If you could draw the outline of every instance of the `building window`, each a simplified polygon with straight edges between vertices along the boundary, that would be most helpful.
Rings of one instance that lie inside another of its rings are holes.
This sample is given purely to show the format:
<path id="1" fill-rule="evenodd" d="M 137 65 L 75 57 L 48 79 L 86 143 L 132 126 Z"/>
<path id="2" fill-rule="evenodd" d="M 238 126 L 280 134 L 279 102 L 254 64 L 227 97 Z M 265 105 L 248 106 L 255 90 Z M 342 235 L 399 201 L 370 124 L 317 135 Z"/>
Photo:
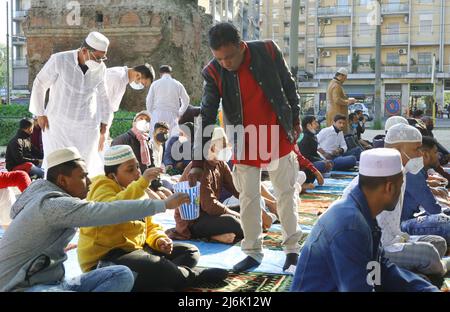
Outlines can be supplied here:
<path id="1" fill-rule="evenodd" d="M 433 0 L 418 0 L 419 3 L 424 4 L 429 4 L 433 3 Z"/>
<path id="2" fill-rule="evenodd" d="M 337 3 L 338 6 L 348 6 L 348 0 L 338 0 Z"/>
<path id="3" fill-rule="evenodd" d="M 360 54 L 359 57 L 359 63 L 362 64 L 369 64 L 372 57 L 372 55 L 370 54 Z"/>
<path id="4" fill-rule="evenodd" d="M 348 66 L 348 55 L 338 55 L 340 54 L 336 55 L 336 66 L 339 67 L 343 67 Z"/>
<path id="5" fill-rule="evenodd" d="M 419 33 L 424 34 L 428 34 L 432 33 L 432 23 L 433 15 L 429 14 L 425 15 L 420 15 Z"/>
<path id="6" fill-rule="evenodd" d="M 390 34 L 399 34 L 400 32 L 400 27 L 399 23 L 389 23 L 391 24 L 387 24 L 386 29 L 387 29 L 387 33 Z"/>
<path id="7" fill-rule="evenodd" d="M 368 23 L 367 22 L 367 17 L 365 16 L 361 16 L 363 17 L 359 17 L 359 34 L 362 35 L 369 35 L 370 33 L 370 27 Z"/>
<path id="8" fill-rule="evenodd" d="M 425 53 L 418 53 L 418 64 L 421 65 L 431 65 L 432 63 L 432 53 L 427 52 Z"/>
<path id="9" fill-rule="evenodd" d="M 336 27 L 337 37 L 347 37 L 348 35 L 348 25 L 344 24 L 342 25 L 337 25 Z"/>
<path id="10" fill-rule="evenodd" d="M 367 6 L 368 2 L 368 0 L 359 0 L 359 5 L 362 6 Z"/>
<path id="11" fill-rule="evenodd" d="M 392 65 L 398 65 L 400 63 L 399 60 L 399 54 L 397 53 L 387 53 L 387 64 Z"/>

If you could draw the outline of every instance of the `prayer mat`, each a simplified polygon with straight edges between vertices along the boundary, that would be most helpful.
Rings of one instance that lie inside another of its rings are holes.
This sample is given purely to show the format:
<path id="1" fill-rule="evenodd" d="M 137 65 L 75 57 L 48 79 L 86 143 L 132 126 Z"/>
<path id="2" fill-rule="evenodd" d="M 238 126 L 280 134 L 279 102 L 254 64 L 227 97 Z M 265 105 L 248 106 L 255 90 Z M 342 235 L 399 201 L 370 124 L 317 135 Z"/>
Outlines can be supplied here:
<path id="1" fill-rule="evenodd" d="M 270 230 L 266 233 L 264 233 L 263 244 L 264 248 L 270 249 L 273 250 L 282 250 L 281 243 L 282 245 L 282 235 L 281 231 L 277 230 Z M 308 237 L 309 231 L 303 231 L 302 237 L 300 238 L 299 243 L 302 249 L 302 247 L 306 239 Z"/>
<path id="2" fill-rule="evenodd" d="M 230 273 L 226 280 L 218 283 L 205 283 L 193 288 L 186 289 L 185 291 L 192 292 L 288 292 L 292 283 L 292 276 L 288 275 L 271 274 L 251 272 L 244 272 L 242 273 Z"/>

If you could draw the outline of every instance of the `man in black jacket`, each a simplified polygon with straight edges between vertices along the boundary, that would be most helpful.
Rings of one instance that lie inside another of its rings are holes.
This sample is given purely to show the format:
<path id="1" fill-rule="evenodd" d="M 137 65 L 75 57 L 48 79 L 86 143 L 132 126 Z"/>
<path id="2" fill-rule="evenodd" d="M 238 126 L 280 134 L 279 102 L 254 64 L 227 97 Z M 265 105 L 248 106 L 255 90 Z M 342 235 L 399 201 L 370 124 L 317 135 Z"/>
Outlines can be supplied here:
<path id="1" fill-rule="evenodd" d="M 333 167 L 333 160 L 324 160 L 318 153 L 318 143 L 316 135 L 319 125 L 315 117 L 311 115 L 307 115 L 302 120 L 303 138 L 298 144 L 299 149 L 302 155 L 306 158 L 313 163 L 313 164 L 321 173 L 325 173 L 331 171 Z M 305 173 L 307 177 L 307 182 L 314 178 L 314 174 L 310 171 L 306 169 Z"/>
<path id="2" fill-rule="evenodd" d="M 20 128 L 15 136 L 9 141 L 6 152 L 6 167 L 8 171 L 13 171 L 22 170 L 28 173 L 31 177 L 35 176 L 39 178 L 44 178 L 44 170 L 41 168 L 43 155 L 39 152 L 37 148 L 34 148 L 31 142 L 31 137 L 33 130 L 34 123 L 32 119 L 24 118 L 19 123 Z"/>
<path id="3" fill-rule="evenodd" d="M 196 133 L 194 145 L 194 159 L 188 179 L 192 185 L 201 178 L 204 158 L 203 151 L 208 150 L 211 133 L 211 127 L 216 121 L 220 101 L 222 100 L 223 118 L 227 134 L 234 147 L 233 170 L 233 181 L 240 194 L 241 219 L 244 235 L 241 247 L 247 257 L 233 267 L 238 272 L 250 269 L 260 264 L 263 257 L 261 233 L 260 192 L 261 168 L 267 168 L 277 196 L 278 210 L 283 231 L 283 247 L 287 255 L 283 270 L 291 269 L 297 263 L 299 248 L 298 241 L 301 236 L 301 231 L 297 223 L 297 194 L 294 188 L 299 169 L 297 159 L 293 150 L 300 131 L 299 100 L 294 80 L 278 46 L 272 40 L 246 42 L 242 41 L 235 26 L 228 23 L 218 23 L 209 30 L 209 43 L 214 59 L 203 69 L 204 87 L 201 108 L 201 126 Z"/>

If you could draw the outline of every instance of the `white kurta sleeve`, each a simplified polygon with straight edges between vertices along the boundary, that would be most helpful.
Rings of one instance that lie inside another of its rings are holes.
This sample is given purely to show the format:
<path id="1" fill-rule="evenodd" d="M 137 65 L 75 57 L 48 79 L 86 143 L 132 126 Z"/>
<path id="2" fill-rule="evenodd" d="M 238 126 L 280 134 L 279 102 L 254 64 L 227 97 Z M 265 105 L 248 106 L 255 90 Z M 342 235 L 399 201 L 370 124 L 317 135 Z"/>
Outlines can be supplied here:
<path id="1" fill-rule="evenodd" d="M 112 121 L 112 117 L 113 113 L 111 109 L 110 100 L 109 100 L 105 85 L 105 81 L 104 80 L 98 85 L 97 90 L 97 101 L 98 108 L 97 108 L 100 113 L 100 117 L 101 123 L 109 125 L 108 124 Z"/>
<path id="2" fill-rule="evenodd" d="M 185 87 L 180 83 L 180 94 L 181 106 L 179 112 L 179 116 L 181 116 L 184 114 L 188 107 L 190 100 L 190 98 L 186 91 Z"/>
<path id="3" fill-rule="evenodd" d="M 53 54 L 37 75 L 33 83 L 33 85 L 30 100 L 29 110 L 33 115 L 38 116 L 43 116 L 45 113 L 45 98 L 47 90 L 54 84 L 59 75 L 57 63 L 57 57 Z"/>
<path id="4" fill-rule="evenodd" d="M 146 99 L 146 107 L 148 112 L 151 114 L 154 108 L 155 100 L 155 90 L 154 85 L 153 83 L 150 87 L 150 89 Z"/>

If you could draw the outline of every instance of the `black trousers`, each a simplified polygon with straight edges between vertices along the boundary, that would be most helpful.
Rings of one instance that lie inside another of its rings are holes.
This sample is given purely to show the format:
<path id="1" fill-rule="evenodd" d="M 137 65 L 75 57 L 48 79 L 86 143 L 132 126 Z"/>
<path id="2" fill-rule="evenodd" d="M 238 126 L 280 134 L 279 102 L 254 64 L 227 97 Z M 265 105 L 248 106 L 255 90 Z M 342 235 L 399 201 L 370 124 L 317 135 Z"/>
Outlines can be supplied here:
<path id="1" fill-rule="evenodd" d="M 137 274 L 133 290 L 134 292 L 153 291 L 178 291 L 190 286 L 195 278 L 195 275 L 192 270 L 198 262 L 200 255 L 199 251 L 196 246 L 190 244 L 173 242 L 173 252 L 169 255 L 156 251 L 145 245 L 144 249 L 127 252 L 120 249 L 116 249 L 109 252 L 102 260 L 111 262 L 118 265 L 124 265 Z"/>
<path id="2" fill-rule="evenodd" d="M 240 218 L 230 214 L 225 214 L 217 216 L 204 214 L 194 223 L 190 227 L 191 234 L 193 238 L 209 238 L 212 236 L 228 233 L 234 233 L 236 237 L 234 242 L 237 242 L 243 239 L 243 230 L 242 230 Z M 239 211 L 239 207 L 235 207 L 233 208 L 229 207 L 237 212 Z"/>

